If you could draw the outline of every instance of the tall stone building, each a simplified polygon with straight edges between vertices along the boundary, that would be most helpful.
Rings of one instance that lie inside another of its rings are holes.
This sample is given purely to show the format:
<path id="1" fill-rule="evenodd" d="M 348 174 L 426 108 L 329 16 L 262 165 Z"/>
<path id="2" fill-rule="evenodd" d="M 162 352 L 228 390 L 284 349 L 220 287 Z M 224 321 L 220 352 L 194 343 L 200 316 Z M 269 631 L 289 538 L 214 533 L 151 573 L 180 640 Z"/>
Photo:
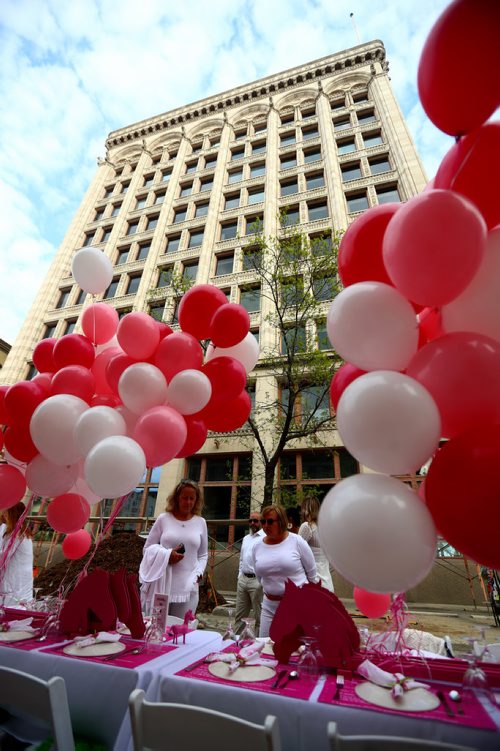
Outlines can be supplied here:
<path id="1" fill-rule="evenodd" d="M 279 212 L 286 208 L 289 218 L 298 221 L 304 233 L 313 238 L 332 229 L 343 230 L 364 210 L 379 203 L 407 200 L 422 190 L 427 180 L 391 86 L 383 43 L 375 40 L 128 126 L 108 135 L 105 159 L 99 159 L 96 175 L 83 199 L 1 373 L 3 383 L 13 383 L 34 373 L 30 358 L 35 344 L 43 337 L 64 335 L 78 329 L 78 318 L 92 297 L 82 292 L 71 277 L 71 261 L 76 249 L 90 245 L 103 249 L 115 267 L 113 282 L 102 297 L 122 314 L 141 309 L 175 326 L 176 302 L 167 281 L 174 270 L 197 283 L 211 283 L 221 288 L 232 302 L 241 302 L 250 313 L 252 330 L 262 343 L 270 340 L 264 304 L 245 264 L 242 248 L 250 242 L 255 218 L 263 218 L 265 235 L 280 236 Z M 187 460 L 176 460 L 147 474 L 144 484 L 128 502 L 124 515 L 153 516 L 163 509 L 165 496 L 179 478 L 189 475 L 204 486 L 207 519 L 246 518 L 250 502 L 257 507 L 262 499 L 262 487 L 252 464 L 251 440 L 243 441 L 244 428 L 228 436 L 210 435 L 201 452 Z M 286 481 L 291 491 L 309 484 L 330 486 L 357 468 L 334 431 L 328 440 L 338 451 L 322 450 L 307 440 L 285 454 Z M 250 377 L 257 403 L 263 387 L 268 388 L 273 376 L 257 367 Z M 217 539 L 232 540 L 233 529 L 224 523 L 217 528 Z M 277 483 L 285 482 L 285 474 L 278 474 Z"/>

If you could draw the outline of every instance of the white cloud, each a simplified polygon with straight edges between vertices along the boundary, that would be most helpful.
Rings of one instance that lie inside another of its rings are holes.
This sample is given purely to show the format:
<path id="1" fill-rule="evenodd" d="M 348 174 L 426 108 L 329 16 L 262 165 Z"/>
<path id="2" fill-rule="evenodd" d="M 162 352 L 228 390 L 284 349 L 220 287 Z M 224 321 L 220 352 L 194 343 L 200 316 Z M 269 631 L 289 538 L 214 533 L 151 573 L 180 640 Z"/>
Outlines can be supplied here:
<path id="1" fill-rule="evenodd" d="M 182 3 L 148 0 L 140 4 L 135 0 L 3 0 L 0 21 L 0 136 L 0 222 L 2 229 L 0 260 L 1 338 L 13 342 L 51 258 L 60 243 L 96 169 L 96 157 L 104 153 L 104 141 L 110 131 L 207 96 L 357 44 L 356 33 L 349 15 L 352 11 L 362 41 L 380 38 L 386 45 L 393 85 L 430 177 L 450 142 L 429 123 L 417 101 L 415 81 L 419 55 L 427 33 L 447 0 L 412 0 L 398 5 L 387 0 L 230 0 L 186 0 Z"/>

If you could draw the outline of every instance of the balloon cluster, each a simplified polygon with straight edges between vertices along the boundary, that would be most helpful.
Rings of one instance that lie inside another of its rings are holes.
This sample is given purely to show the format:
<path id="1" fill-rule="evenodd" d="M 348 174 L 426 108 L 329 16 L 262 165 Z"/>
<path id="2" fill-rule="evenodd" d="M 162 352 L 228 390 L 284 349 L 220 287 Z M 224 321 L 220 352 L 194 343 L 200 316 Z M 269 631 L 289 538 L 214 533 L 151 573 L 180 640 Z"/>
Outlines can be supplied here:
<path id="1" fill-rule="evenodd" d="M 249 328 L 249 315 L 241 305 L 228 303 L 224 293 L 212 285 L 197 285 L 181 298 L 178 313 L 180 332 L 142 312 L 131 312 L 119 320 L 117 311 L 105 302 L 91 303 L 80 317 L 83 334 L 68 334 L 59 339 L 45 338 L 34 347 L 33 362 L 39 372 L 32 380 L 0 387 L 0 423 L 6 427 L 3 434 L 5 464 L 0 465 L 0 509 L 12 506 L 22 498 L 28 489 L 35 495 L 52 499 L 48 505 L 47 520 L 56 531 L 67 533 L 62 550 L 69 559 L 83 556 L 90 547 L 90 536 L 82 528 L 90 516 L 90 507 L 104 498 L 115 498 L 129 494 L 139 483 L 147 467 L 154 467 L 196 453 L 204 444 L 208 431 L 227 432 L 240 428 L 250 416 L 251 400 L 245 388 L 247 374 L 257 363 L 259 347 Z M 94 294 L 103 292 L 111 281 L 113 270 L 109 259 L 99 250 L 84 247 L 75 254 L 72 266 L 73 277 L 83 290 Z M 210 340 L 205 354 L 200 340 Z"/>
<path id="2" fill-rule="evenodd" d="M 333 376 L 330 392 L 344 446 L 372 473 L 353 475 L 330 491 L 321 508 L 319 528 L 322 543 L 333 566 L 359 588 L 377 593 L 403 592 L 419 583 L 428 574 L 435 557 L 436 530 L 461 553 L 489 567 L 500 568 L 498 533 L 500 526 L 500 295 L 500 204 L 490 176 L 498 174 L 500 163 L 500 122 L 484 122 L 500 104 L 500 44 L 500 4 L 495 0 L 456 0 L 441 15 L 428 37 L 419 63 L 418 82 L 422 103 L 430 119 L 445 132 L 456 136 L 456 141 L 443 160 L 434 179 L 423 192 L 406 203 L 381 205 L 368 210 L 349 227 L 340 244 L 338 266 L 344 288 L 328 310 L 327 329 L 331 344 L 346 362 Z M 463 77 L 456 74 L 455 59 L 470 44 L 478 50 L 479 71 L 474 68 L 474 104 L 466 100 Z M 413 473 L 431 459 L 423 497 L 392 476 Z M 448 439 L 440 449 L 441 438 Z"/>

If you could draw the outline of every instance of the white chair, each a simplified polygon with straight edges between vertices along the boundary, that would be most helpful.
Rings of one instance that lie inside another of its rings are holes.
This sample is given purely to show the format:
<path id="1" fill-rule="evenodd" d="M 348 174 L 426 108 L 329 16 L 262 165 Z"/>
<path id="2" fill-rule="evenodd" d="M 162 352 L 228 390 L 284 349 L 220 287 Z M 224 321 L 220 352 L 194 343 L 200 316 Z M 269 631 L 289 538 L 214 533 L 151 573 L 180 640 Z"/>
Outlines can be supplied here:
<path id="1" fill-rule="evenodd" d="M 200 747 L 215 748 L 219 751 L 262 751 L 280 751 L 279 729 L 277 719 L 269 714 L 261 726 L 217 711 L 175 703 L 154 703 L 146 701 L 144 691 L 136 688 L 130 695 L 129 704 L 134 751 L 143 751 L 147 749 L 162 751 L 166 748 L 177 749 L 184 751 L 199 751 Z"/>
<path id="2" fill-rule="evenodd" d="M 21 740 L 29 742 L 44 740 L 44 736 L 53 738 L 53 748 L 57 751 L 74 751 L 75 747 L 69 710 L 65 682 L 62 677 L 56 676 L 46 681 L 26 673 L 10 668 L 0 667 L 0 707 L 8 712 L 7 719 L 3 718 L 2 727 L 6 732 Z"/>
<path id="3" fill-rule="evenodd" d="M 478 751 L 475 748 L 469 747 L 430 740 L 423 740 L 392 736 L 382 736 L 360 735 L 342 736 L 338 734 L 336 722 L 329 722 L 327 728 L 328 737 L 331 751 L 436 751 Z"/>

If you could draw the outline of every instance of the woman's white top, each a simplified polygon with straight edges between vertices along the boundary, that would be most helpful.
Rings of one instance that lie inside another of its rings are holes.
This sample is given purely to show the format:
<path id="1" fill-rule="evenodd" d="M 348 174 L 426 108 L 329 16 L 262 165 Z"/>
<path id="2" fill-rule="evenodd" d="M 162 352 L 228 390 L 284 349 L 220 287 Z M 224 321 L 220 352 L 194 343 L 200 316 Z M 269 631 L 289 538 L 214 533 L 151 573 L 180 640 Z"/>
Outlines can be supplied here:
<path id="1" fill-rule="evenodd" d="M 5 564 L 0 571 L 0 591 L 9 592 L 4 601 L 5 606 L 18 606 L 20 600 L 33 600 L 33 543 L 30 537 L 17 535 L 9 551 Z M 10 535 L 5 535 L 6 525 L 2 524 L 0 528 L 0 559 L 8 546 L 11 539 Z"/>
<path id="2" fill-rule="evenodd" d="M 310 546 L 314 556 L 316 563 L 318 575 L 321 580 L 322 585 L 333 592 L 334 588 L 328 560 L 321 547 L 318 532 L 317 524 L 314 522 L 304 522 L 299 529 L 299 534 Z"/>
<path id="3" fill-rule="evenodd" d="M 153 544 L 158 544 L 171 551 L 183 543 L 185 547 L 184 558 L 177 563 L 169 566 L 171 572 L 170 583 L 170 592 L 166 592 L 170 597 L 170 602 L 186 602 L 198 585 L 198 577 L 203 575 L 208 561 L 208 535 L 206 522 L 204 518 L 196 515 L 186 521 L 180 521 L 170 512 L 159 514 L 145 542 L 144 551 Z"/>
<path id="4" fill-rule="evenodd" d="M 254 570 L 263 587 L 264 594 L 283 595 L 285 590 L 285 583 L 288 578 L 298 586 L 304 585 L 307 581 L 314 582 L 318 581 L 316 565 L 311 549 L 303 539 L 294 533 L 289 532 L 287 537 L 281 542 L 276 544 L 266 544 L 263 539 L 256 542 L 252 550 Z"/>

